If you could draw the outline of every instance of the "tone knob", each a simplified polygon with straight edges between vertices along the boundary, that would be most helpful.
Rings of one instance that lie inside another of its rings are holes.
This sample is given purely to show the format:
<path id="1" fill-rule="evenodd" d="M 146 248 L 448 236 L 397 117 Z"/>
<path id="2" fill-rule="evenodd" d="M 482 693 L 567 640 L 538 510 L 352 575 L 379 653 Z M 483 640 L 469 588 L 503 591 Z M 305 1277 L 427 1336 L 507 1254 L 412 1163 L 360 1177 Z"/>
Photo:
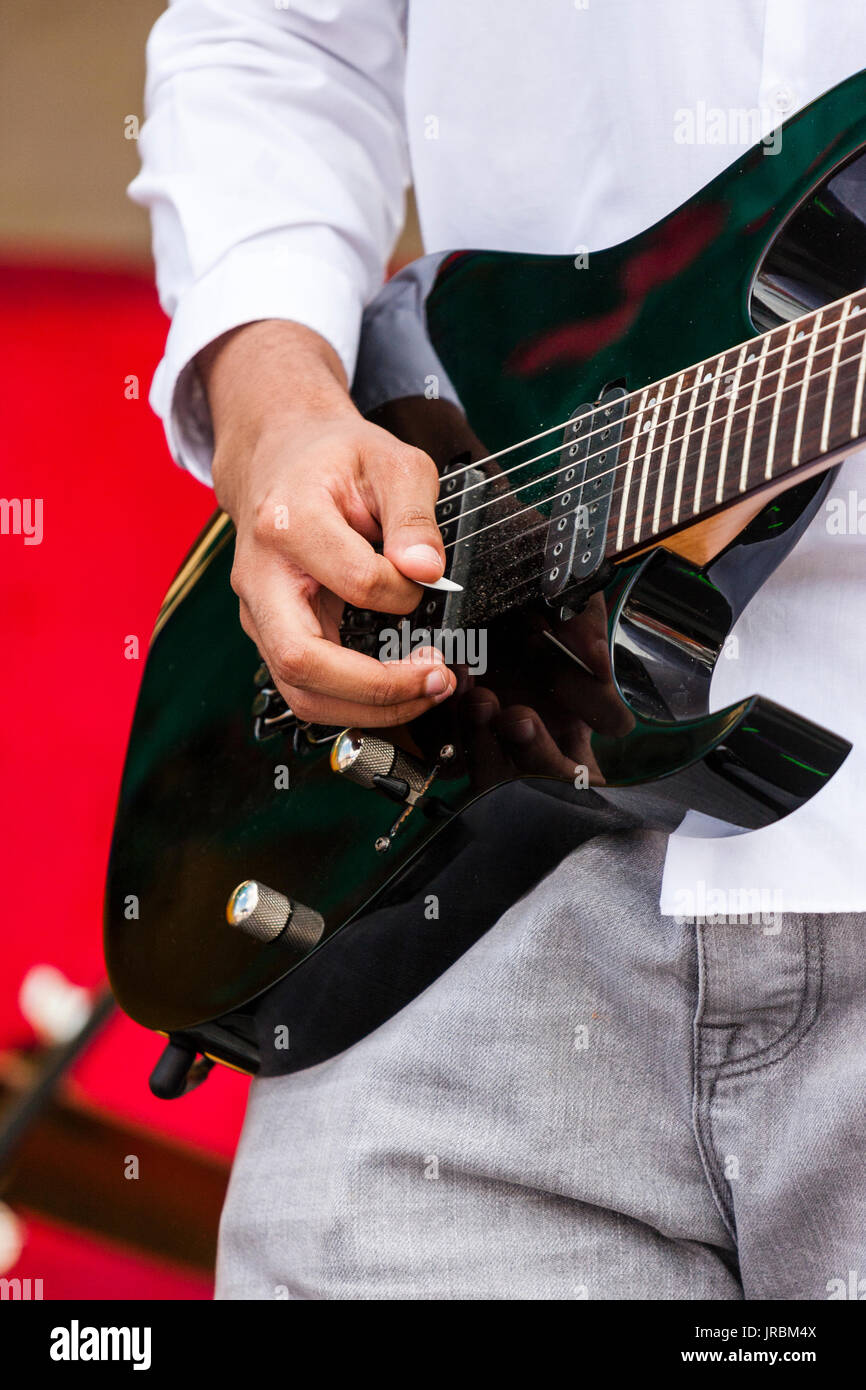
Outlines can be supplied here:
<path id="1" fill-rule="evenodd" d="M 242 882 L 234 889 L 227 904 L 226 915 L 228 923 L 260 942 L 271 943 L 280 940 L 281 944 L 302 951 L 308 951 L 321 940 L 325 925 L 323 917 L 313 909 L 296 901 L 258 881 L 250 879 Z"/>
<path id="2" fill-rule="evenodd" d="M 414 802 L 427 786 L 429 775 L 423 764 L 416 758 L 386 740 L 350 727 L 339 734 L 332 746 L 330 761 L 333 769 L 363 787 L 379 789 L 393 800 Z"/>
<path id="3" fill-rule="evenodd" d="M 229 899 L 226 910 L 226 916 L 228 923 L 260 941 L 269 942 L 274 940 L 282 933 L 293 914 L 292 904 L 286 896 L 255 880 L 245 880 L 235 888 Z"/>

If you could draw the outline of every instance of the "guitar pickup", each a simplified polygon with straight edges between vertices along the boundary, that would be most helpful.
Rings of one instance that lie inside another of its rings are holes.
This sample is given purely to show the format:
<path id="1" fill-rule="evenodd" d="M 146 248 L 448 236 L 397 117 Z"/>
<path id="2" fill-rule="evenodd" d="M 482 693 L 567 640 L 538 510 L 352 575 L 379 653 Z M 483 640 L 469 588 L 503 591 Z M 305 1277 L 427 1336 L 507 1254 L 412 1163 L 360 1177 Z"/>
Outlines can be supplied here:
<path id="1" fill-rule="evenodd" d="M 556 477 L 545 549 L 545 566 L 541 586 L 543 597 L 551 604 L 580 605 L 580 600 L 605 585 L 609 567 L 604 563 L 607 531 L 625 417 L 627 391 L 623 388 L 614 388 L 604 394 L 600 402 L 579 406 L 567 423 L 560 457 L 561 467 Z"/>

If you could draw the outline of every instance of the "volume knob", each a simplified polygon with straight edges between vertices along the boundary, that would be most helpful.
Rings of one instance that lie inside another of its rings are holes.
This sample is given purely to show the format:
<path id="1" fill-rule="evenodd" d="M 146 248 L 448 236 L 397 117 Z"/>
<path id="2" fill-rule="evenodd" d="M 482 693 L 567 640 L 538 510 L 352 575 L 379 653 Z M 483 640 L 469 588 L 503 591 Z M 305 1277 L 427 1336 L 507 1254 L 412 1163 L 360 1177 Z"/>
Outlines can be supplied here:
<path id="1" fill-rule="evenodd" d="M 278 940 L 287 947 L 304 951 L 312 949 L 321 939 L 325 925 L 323 917 L 313 909 L 297 901 L 292 901 L 285 895 L 252 878 L 241 882 L 231 894 L 226 909 L 227 922 L 260 942 L 269 943 Z"/>
<path id="2" fill-rule="evenodd" d="M 292 904 L 286 896 L 255 880 L 245 880 L 235 888 L 229 899 L 226 910 L 226 916 L 228 923 L 260 941 L 271 942 L 282 933 L 293 914 Z"/>
<path id="3" fill-rule="evenodd" d="M 365 788 L 377 788 L 395 800 L 414 802 L 423 793 L 431 777 L 420 760 L 385 740 L 351 727 L 343 731 L 333 743 L 330 761 L 333 769 Z"/>

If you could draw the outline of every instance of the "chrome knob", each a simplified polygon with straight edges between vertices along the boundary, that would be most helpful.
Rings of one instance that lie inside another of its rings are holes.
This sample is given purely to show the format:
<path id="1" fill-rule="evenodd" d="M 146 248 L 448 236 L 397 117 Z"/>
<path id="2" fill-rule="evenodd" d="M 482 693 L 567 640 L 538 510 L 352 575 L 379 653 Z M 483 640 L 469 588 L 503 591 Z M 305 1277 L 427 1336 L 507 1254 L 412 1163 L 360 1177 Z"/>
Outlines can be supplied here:
<path id="1" fill-rule="evenodd" d="M 234 889 L 227 904 L 226 915 L 228 923 L 260 941 L 271 942 L 282 933 L 293 914 L 292 904 L 286 896 L 255 880 L 245 880 Z"/>
<path id="2" fill-rule="evenodd" d="M 226 909 L 227 922 L 260 942 L 269 943 L 280 940 L 281 944 L 306 952 L 321 940 L 325 924 L 319 913 L 258 881 L 250 879 L 239 884 L 230 895 Z"/>
<path id="3" fill-rule="evenodd" d="M 333 743 L 330 758 L 332 769 L 363 787 L 379 789 L 395 800 L 413 802 L 423 793 L 430 779 L 429 773 L 419 760 L 388 741 L 355 728 L 349 728 L 340 733 Z"/>

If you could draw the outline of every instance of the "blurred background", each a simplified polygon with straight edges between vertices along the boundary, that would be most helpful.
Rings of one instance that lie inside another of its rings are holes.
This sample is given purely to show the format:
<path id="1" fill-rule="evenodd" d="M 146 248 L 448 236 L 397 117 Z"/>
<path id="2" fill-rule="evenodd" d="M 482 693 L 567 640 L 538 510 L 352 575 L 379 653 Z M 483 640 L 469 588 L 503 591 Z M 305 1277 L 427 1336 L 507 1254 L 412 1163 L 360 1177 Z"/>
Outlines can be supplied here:
<path id="1" fill-rule="evenodd" d="M 123 192 L 138 167 L 134 117 L 143 118 L 144 49 L 148 32 L 164 5 L 153 0 L 123 6 L 112 0 L 29 0 L 0 7 L 0 491 L 4 499 L 43 499 L 42 543 L 25 545 L 23 535 L 0 534 L 3 678 L 0 682 L 0 864 L 4 889 L 0 1021 L 0 1125 L 6 1122 L 7 1152 L 0 1154 L 0 1265 L 3 1296 L 106 1299 L 210 1297 L 218 1215 L 243 1114 L 248 1081 L 220 1067 L 200 1089 L 176 1102 L 157 1102 L 146 1086 L 163 1041 L 113 1011 L 56 1086 L 49 1085 L 64 1043 L 98 1004 L 104 988 L 101 942 L 102 892 L 123 756 L 150 628 L 174 569 L 213 509 L 213 495 L 173 466 L 146 397 L 167 329 L 152 284 L 147 220 Z M 394 264 L 420 254 L 411 212 Z M 129 635 L 138 635 L 142 660 L 126 660 Z"/>

